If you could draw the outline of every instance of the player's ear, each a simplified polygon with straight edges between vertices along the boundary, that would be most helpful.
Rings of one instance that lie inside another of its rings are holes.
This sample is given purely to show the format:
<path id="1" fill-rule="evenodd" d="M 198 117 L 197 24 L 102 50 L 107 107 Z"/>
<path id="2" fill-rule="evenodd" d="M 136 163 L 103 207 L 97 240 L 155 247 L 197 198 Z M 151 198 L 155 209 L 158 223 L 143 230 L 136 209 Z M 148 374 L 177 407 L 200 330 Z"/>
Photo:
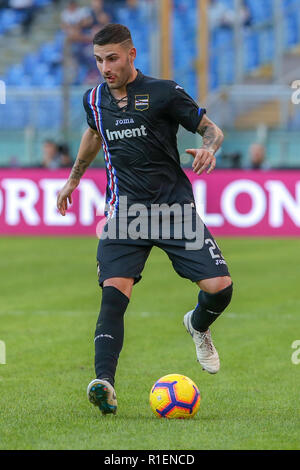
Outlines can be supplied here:
<path id="1" fill-rule="evenodd" d="M 129 56 L 131 60 L 135 60 L 136 56 L 136 49 L 137 48 L 133 47 L 129 50 Z"/>

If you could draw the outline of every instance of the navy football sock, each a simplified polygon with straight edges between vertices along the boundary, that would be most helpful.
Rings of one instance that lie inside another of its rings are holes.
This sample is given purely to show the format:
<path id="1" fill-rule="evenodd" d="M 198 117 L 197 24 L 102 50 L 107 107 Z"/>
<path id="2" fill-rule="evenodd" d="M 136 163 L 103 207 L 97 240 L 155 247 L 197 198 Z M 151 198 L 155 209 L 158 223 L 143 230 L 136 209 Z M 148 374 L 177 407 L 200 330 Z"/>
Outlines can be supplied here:
<path id="1" fill-rule="evenodd" d="M 220 291 L 214 294 L 210 294 L 205 292 L 201 290 L 198 297 L 198 304 L 193 313 L 191 319 L 191 323 L 194 329 L 201 332 L 205 332 L 209 327 L 221 314 L 226 308 L 229 304 L 231 300 L 233 289 L 233 283 L 231 285 Z"/>
<path id="2" fill-rule="evenodd" d="M 129 302 L 129 298 L 116 288 L 112 286 L 103 287 L 102 294 L 102 300 L 100 312 L 96 327 L 95 336 L 95 367 L 96 377 L 106 379 L 114 386 L 114 380 L 118 359 L 123 345 L 124 333 L 124 314 Z"/>

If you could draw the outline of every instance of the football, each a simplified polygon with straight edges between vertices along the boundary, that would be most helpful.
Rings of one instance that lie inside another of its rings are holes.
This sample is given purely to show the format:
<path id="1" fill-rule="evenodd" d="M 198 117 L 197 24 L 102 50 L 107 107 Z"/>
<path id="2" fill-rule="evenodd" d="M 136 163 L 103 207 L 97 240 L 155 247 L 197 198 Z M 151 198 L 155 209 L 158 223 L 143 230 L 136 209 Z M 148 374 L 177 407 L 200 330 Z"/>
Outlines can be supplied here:
<path id="1" fill-rule="evenodd" d="M 150 390 L 150 405 L 153 412 L 158 418 L 181 419 L 188 419 L 194 417 L 198 410 L 199 410 L 201 397 L 199 390 L 195 383 L 189 378 L 180 374 L 168 374 L 157 380 Z"/>

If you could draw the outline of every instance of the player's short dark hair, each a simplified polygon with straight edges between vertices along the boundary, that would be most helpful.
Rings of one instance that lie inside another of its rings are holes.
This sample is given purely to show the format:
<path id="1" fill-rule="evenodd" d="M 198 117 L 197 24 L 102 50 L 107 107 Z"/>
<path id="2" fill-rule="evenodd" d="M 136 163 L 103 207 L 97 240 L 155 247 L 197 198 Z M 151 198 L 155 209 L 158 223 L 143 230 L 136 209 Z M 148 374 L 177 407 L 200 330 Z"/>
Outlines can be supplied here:
<path id="1" fill-rule="evenodd" d="M 119 24 L 109 23 L 94 35 L 93 44 L 101 46 L 109 44 L 119 44 L 128 41 L 128 44 L 132 46 L 133 44 L 132 38 L 131 34 L 129 30 L 126 26 Z"/>

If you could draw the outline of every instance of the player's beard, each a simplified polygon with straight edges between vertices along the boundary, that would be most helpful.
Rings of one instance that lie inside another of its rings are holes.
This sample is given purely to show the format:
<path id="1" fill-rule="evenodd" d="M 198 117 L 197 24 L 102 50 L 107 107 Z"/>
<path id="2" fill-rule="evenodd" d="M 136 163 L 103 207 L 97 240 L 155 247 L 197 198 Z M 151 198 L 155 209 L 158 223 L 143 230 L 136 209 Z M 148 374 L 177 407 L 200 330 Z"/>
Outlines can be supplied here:
<path id="1" fill-rule="evenodd" d="M 125 87 L 129 79 L 131 74 L 131 70 L 129 58 L 127 58 L 127 60 L 126 64 L 120 73 L 120 75 L 116 82 L 111 84 L 107 82 L 108 87 L 111 89 L 119 89 Z"/>

